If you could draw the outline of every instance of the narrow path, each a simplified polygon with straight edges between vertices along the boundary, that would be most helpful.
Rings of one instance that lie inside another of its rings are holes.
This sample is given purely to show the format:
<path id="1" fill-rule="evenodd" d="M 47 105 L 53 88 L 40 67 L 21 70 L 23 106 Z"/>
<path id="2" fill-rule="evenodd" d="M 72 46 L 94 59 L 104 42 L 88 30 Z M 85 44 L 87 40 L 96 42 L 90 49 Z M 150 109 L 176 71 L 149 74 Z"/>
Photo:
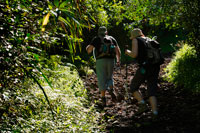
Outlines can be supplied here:
<path id="1" fill-rule="evenodd" d="M 116 69 L 114 73 L 115 93 L 121 98 L 121 102 L 113 103 L 109 94 L 105 94 L 108 100 L 107 103 L 109 105 L 102 110 L 97 105 L 97 109 L 99 109 L 105 121 L 102 121 L 102 123 L 106 122 L 107 132 L 113 132 L 118 133 L 125 132 L 123 133 L 134 132 L 160 132 L 171 132 L 169 133 L 178 132 L 196 132 L 200 131 L 200 110 L 199 112 L 200 104 L 200 95 L 192 95 L 188 93 L 181 90 L 181 88 L 175 88 L 174 85 L 163 80 L 161 77 L 164 73 L 163 70 L 170 60 L 170 58 L 166 58 L 165 63 L 161 66 L 161 70 L 159 78 L 158 103 L 159 113 L 159 117 L 156 121 L 152 121 L 151 112 L 149 111 L 139 116 L 134 115 L 138 108 L 136 100 L 131 97 L 129 101 L 124 100 L 125 90 L 123 84 L 123 79 L 125 76 L 125 65 L 121 65 L 121 73 L 120 69 Z M 92 102 L 99 101 L 100 97 L 97 85 L 97 80 L 95 75 L 91 75 L 86 81 L 89 94 Z M 128 64 L 128 84 L 130 84 L 130 78 L 134 75 L 137 68 L 136 64 Z M 144 96 L 144 98 L 149 104 L 147 95 L 145 89 L 145 83 L 141 87 L 141 92 Z"/>

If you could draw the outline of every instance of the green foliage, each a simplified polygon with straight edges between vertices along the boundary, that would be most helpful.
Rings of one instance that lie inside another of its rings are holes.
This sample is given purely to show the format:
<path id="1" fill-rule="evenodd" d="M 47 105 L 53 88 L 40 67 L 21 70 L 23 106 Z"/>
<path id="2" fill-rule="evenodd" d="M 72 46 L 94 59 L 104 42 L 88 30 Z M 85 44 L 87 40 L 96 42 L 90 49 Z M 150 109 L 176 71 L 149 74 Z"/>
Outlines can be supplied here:
<path id="1" fill-rule="evenodd" d="M 82 27 L 87 27 L 86 23 L 89 24 L 89 20 L 84 18 L 84 10 L 82 10 L 81 5 L 82 4 L 74 1 L 62 1 L 54 0 L 53 2 L 47 1 L 36 1 L 15 0 L 11 1 L 4 1 L 0 3 L 0 16 L 1 21 L 0 30 L 1 34 L 0 45 L 0 54 L 2 73 L 0 81 L 1 83 L 1 87 L 5 88 L 14 86 L 27 76 L 27 73 L 34 73 L 35 76 L 39 71 L 37 68 L 39 68 L 38 63 L 39 58 L 38 57 L 47 51 L 49 55 L 53 47 L 56 52 L 56 48 L 60 46 L 65 45 L 65 51 L 68 56 L 70 56 L 69 61 L 73 62 L 74 58 L 74 53 L 76 53 L 77 45 L 81 46 L 80 43 L 83 40 L 79 37 L 82 35 Z"/>
<path id="2" fill-rule="evenodd" d="M 176 52 L 174 57 L 167 67 L 166 66 L 165 73 L 166 71 L 165 77 L 167 80 L 173 83 L 178 86 L 181 86 L 190 91 L 193 92 L 199 93 L 200 91 L 200 81 L 199 83 L 200 75 L 200 64 L 199 64 L 196 50 L 192 47 L 186 44 L 181 48 L 181 49 Z"/>
<path id="3" fill-rule="evenodd" d="M 197 54 L 199 51 L 199 31 L 197 27 L 199 27 L 199 4 L 198 0 L 177 0 L 173 1 L 143 0 L 127 0 L 122 2 L 118 0 L 52 0 L 34 1 L 30 0 L 5 0 L 0 2 L 0 32 L 2 33 L 0 37 L 0 65 L 1 69 L 0 78 L 0 105 L 0 122 L 2 129 L 9 130 L 16 132 L 33 132 L 39 131 L 46 132 L 50 131 L 67 132 L 93 132 L 98 131 L 98 127 L 96 123 L 96 115 L 92 104 L 90 109 L 84 106 L 88 106 L 86 93 L 76 71 L 74 66 L 67 63 L 63 63 L 71 68 L 60 66 L 63 65 L 62 60 L 66 62 L 74 62 L 75 66 L 78 67 L 80 74 L 91 73 L 88 66 L 94 66 L 95 61 L 91 58 L 88 64 L 79 52 L 83 51 L 81 46 L 83 42 L 82 36 L 84 27 L 90 30 L 97 25 L 105 25 L 109 28 L 115 25 L 119 25 L 122 30 L 125 26 L 127 29 L 135 27 L 146 28 L 154 35 L 155 30 L 154 28 L 164 24 L 168 29 L 177 30 L 181 29 L 187 32 L 188 42 L 193 42 L 195 43 L 187 43 L 195 46 Z M 176 61 L 173 68 L 178 74 L 170 77 L 171 81 L 176 83 L 198 91 L 200 83 L 194 78 L 195 85 L 185 79 L 191 76 L 184 76 L 188 74 L 190 69 L 189 64 L 193 64 L 196 69 L 192 69 L 192 79 L 198 75 L 199 69 L 195 63 L 197 58 L 194 52 L 185 55 L 192 55 L 189 60 L 183 55 L 176 60 L 182 60 L 182 56 L 188 63 L 179 63 L 182 61 Z M 114 29 L 114 33 L 118 34 L 117 39 L 121 36 L 123 44 L 127 34 L 123 31 Z M 177 81 L 182 73 L 183 75 L 185 84 Z M 51 117 L 51 111 L 54 115 L 57 121 L 53 121 Z M 183 72 L 182 64 L 189 67 Z M 53 54 L 63 54 L 65 58 Z M 48 110 L 46 103 L 49 102 Z M 82 115 L 84 118 L 77 118 Z"/>
<path id="4" fill-rule="evenodd" d="M 0 123 L 1 131 L 26 132 L 89 132 L 100 132 L 104 130 L 103 125 L 97 125 L 100 118 L 100 114 L 96 111 L 94 105 L 89 103 L 86 89 L 84 87 L 83 82 L 80 78 L 78 73 L 75 68 L 72 64 L 67 64 L 68 66 L 57 65 L 53 71 L 47 68 L 43 69 L 44 73 L 48 73 L 47 75 L 50 82 L 51 82 L 54 89 L 50 88 L 48 84 L 43 77 L 40 77 L 40 83 L 43 87 L 47 93 L 50 102 L 53 109 L 55 120 L 53 120 L 51 116 L 51 112 L 47 106 L 45 98 L 42 91 L 40 90 L 38 85 L 31 80 L 27 78 L 24 83 L 16 92 L 12 98 L 13 94 L 8 91 L 3 92 L 3 99 L 0 100 L 4 100 L 3 105 L 0 109 L 1 109 L 1 121 Z M 54 61 L 55 56 L 49 61 Z"/>
<path id="5" fill-rule="evenodd" d="M 178 29 L 182 29 L 187 35 L 187 40 L 189 45 L 195 46 L 196 47 L 198 53 L 200 51 L 199 47 L 199 31 L 197 27 L 199 27 L 199 22 L 200 17 L 196 17 L 200 15 L 199 12 L 199 1 L 197 0 L 175 0 L 171 1 L 165 0 L 161 1 L 155 0 L 128 0 L 126 4 L 126 10 L 123 16 L 129 20 L 133 21 L 134 22 L 125 24 L 126 28 L 130 28 L 137 27 L 144 28 L 147 23 L 147 25 L 158 26 L 164 24 L 167 29 L 171 29 L 175 30 Z"/>
<path id="6" fill-rule="evenodd" d="M 94 73 L 93 72 L 92 69 L 89 69 L 95 67 L 95 62 L 93 57 L 91 57 L 86 61 L 79 56 L 77 56 L 75 57 L 75 61 L 74 65 L 76 66 L 80 76 L 84 76 L 90 74 Z"/>
<path id="7" fill-rule="evenodd" d="M 124 8 L 121 1 L 117 0 L 112 1 L 104 0 L 85 0 L 85 6 L 87 7 L 87 11 L 90 15 L 94 17 L 93 21 L 95 25 L 96 24 L 101 25 L 111 26 L 112 23 L 117 24 L 118 24 L 123 20 L 123 16 L 122 18 L 121 13 Z"/>
<path id="8" fill-rule="evenodd" d="M 81 43 L 82 27 L 86 28 L 90 27 L 90 17 L 85 18 L 86 13 L 84 7 L 83 2 L 75 1 L 56 0 L 52 1 L 47 0 L 39 1 L 14 0 L 12 1 L 6 0 L 0 2 L 0 32 L 2 33 L 0 37 L 0 64 L 1 70 L 0 77 L 0 104 L 1 102 L 0 111 L 0 120 L 1 130 L 19 132 L 41 131 L 45 132 L 50 130 L 55 131 L 56 125 L 53 121 L 51 113 L 55 115 L 54 111 L 55 106 L 52 99 L 48 97 L 50 90 L 55 87 L 54 82 L 51 78 L 54 69 L 60 66 L 61 62 L 60 57 L 54 56 L 50 56 L 52 49 L 56 51 L 60 46 L 68 57 L 68 61 L 73 62 L 77 48 L 81 51 Z M 70 77 L 66 80 L 72 84 L 65 87 L 68 87 L 72 90 L 71 95 L 82 96 L 84 97 L 82 90 L 77 91 L 76 86 L 81 83 L 78 79 L 72 83 Z M 37 91 L 41 91 L 39 96 L 34 95 Z M 78 128 L 77 123 L 73 125 Z M 46 101 L 50 105 L 47 107 Z M 87 130 L 85 128 L 78 130 Z M 60 112 L 59 108 L 56 112 Z"/>

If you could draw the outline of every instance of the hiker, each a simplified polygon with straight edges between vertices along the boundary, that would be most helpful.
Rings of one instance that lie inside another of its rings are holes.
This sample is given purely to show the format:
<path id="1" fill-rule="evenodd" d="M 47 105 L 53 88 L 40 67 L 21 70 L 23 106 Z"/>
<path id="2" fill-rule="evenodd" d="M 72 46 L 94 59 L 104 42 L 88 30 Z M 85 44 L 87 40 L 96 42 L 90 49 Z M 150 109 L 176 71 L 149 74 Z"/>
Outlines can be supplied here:
<path id="1" fill-rule="evenodd" d="M 113 78 L 113 71 L 115 63 L 115 56 L 116 58 L 116 65 L 120 66 L 120 60 L 121 52 L 117 42 L 114 37 L 108 35 L 107 29 L 105 26 L 101 26 L 98 30 L 98 35 L 93 38 L 91 42 L 86 48 L 86 49 L 89 55 L 94 49 L 95 51 L 96 65 L 96 69 L 98 84 L 99 90 L 101 94 L 102 104 L 104 106 L 106 106 L 106 102 L 105 93 L 107 89 L 112 98 L 112 101 L 116 102 L 117 98 L 113 91 L 113 85 L 114 87 Z"/>
<path id="2" fill-rule="evenodd" d="M 138 91 L 141 84 L 145 82 L 146 79 L 147 83 L 147 91 L 149 96 L 149 100 L 151 107 L 153 115 L 156 116 L 158 115 L 157 102 L 156 94 L 158 86 L 157 87 L 158 76 L 159 74 L 161 61 L 152 65 L 150 61 L 146 63 L 146 59 L 145 40 L 148 39 L 143 33 L 141 29 L 137 28 L 136 28 L 132 30 L 131 33 L 130 39 L 132 40 L 132 50 L 128 50 L 128 49 L 125 50 L 125 54 L 133 58 L 136 58 L 137 62 L 138 62 L 139 66 L 136 72 L 136 73 L 131 81 L 130 88 L 131 93 L 133 93 L 133 97 L 138 101 L 139 108 L 137 113 L 136 111 L 136 115 L 142 114 L 144 112 L 148 110 L 148 107 L 143 98 L 141 93 Z"/>

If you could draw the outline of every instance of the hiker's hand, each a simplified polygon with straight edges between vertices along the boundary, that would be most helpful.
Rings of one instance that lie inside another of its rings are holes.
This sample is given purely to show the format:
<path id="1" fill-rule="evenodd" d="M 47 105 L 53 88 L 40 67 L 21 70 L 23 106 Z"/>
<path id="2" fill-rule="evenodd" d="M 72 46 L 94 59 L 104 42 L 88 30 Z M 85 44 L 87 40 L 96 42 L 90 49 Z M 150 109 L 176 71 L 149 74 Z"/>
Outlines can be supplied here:
<path id="1" fill-rule="evenodd" d="M 125 53 L 127 56 L 128 45 L 125 45 Z"/>
<path id="2" fill-rule="evenodd" d="M 128 51 L 127 53 L 128 49 L 125 49 L 125 55 L 128 55 Z"/>

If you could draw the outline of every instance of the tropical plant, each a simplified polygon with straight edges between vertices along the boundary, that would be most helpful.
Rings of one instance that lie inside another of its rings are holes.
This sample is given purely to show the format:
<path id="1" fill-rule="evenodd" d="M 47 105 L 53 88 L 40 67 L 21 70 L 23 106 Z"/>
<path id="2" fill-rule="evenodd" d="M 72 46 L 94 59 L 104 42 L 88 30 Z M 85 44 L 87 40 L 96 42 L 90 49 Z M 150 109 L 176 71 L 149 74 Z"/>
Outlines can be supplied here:
<path id="1" fill-rule="evenodd" d="M 83 27 L 90 27 L 90 25 L 87 26 L 89 19 L 84 18 L 85 14 L 80 2 L 78 1 L 64 1 L 55 0 L 52 2 L 48 0 L 41 1 L 11 0 L 13 1 L 6 0 L 0 2 L 0 19 L 1 23 L 0 28 L 1 35 L 0 44 L 0 56 L 1 68 L 0 79 L 1 101 L 7 99 L 11 100 L 13 96 L 17 97 L 19 94 L 19 90 L 23 84 L 26 79 L 32 79 L 39 87 L 43 92 L 49 105 L 51 106 L 44 88 L 40 83 L 41 77 L 47 82 L 50 87 L 52 86 L 42 70 L 42 64 L 39 59 L 45 58 L 49 58 L 50 51 L 49 48 L 56 47 L 64 45 L 67 47 L 67 55 L 72 57 L 67 60 L 72 61 L 75 59 L 73 57 L 78 45 L 80 46 L 82 30 Z M 2 106 L 6 107 L 3 112 L 7 111 L 10 106 L 7 102 L 2 102 Z M 53 110 L 51 108 L 52 114 L 53 114 Z"/>

